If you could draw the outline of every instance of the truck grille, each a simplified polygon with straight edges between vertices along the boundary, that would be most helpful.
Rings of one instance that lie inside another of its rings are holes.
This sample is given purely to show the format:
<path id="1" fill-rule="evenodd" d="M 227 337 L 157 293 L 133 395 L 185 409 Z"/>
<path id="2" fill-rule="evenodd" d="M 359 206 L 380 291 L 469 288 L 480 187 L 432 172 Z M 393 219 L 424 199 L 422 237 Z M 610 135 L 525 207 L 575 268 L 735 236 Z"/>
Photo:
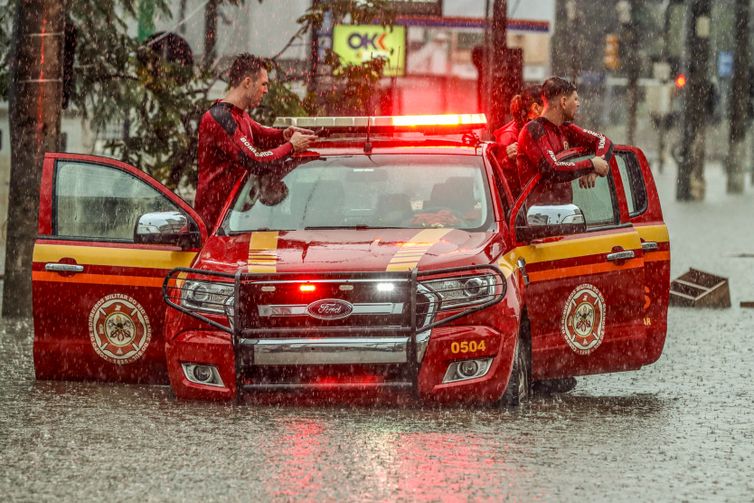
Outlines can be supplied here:
<path id="1" fill-rule="evenodd" d="M 348 333 L 393 335 L 411 331 L 427 323 L 427 313 L 432 304 L 416 298 L 417 282 L 411 275 L 363 275 L 359 277 L 350 274 L 339 277 L 289 277 L 284 279 L 257 277 L 241 280 L 237 302 L 239 330 L 243 336 L 289 337 L 293 334 L 305 334 L 309 336 L 324 336 Z M 416 320 L 412 321 L 412 312 Z"/>

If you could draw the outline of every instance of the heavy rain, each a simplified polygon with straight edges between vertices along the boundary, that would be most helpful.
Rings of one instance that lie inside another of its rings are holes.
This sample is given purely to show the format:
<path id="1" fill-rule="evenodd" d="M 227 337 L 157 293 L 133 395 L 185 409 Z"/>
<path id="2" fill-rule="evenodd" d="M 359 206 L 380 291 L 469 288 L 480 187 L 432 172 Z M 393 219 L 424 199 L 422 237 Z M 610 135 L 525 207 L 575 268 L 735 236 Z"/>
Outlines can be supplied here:
<path id="1" fill-rule="evenodd" d="M 184 501 L 190 499 L 284 501 L 750 501 L 754 494 L 754 224 L 754 95 L 750 0 L 116 0 L 10 0 L 0 4 L 0 308 L 0 361 L 5 363 L 0 398 L 0 492 L 8 501 Z M 559 147 L 537 181 L 522 179 L 531 150 L 526 133 L 534 123 L 557 129 Z M 511 155 L 501 135 L 532 88 L 536 95 Z M 229 135 L 241 153 L 231 160 L 211 150 Z M 269 60 L 245 70 L 236 57 L 245 51 Z M 278 130 L 247 129 L 252 119 Z M 262 66 L 269 73 L 269 88 L 258 83 Z M 546 221 L 566 211 L 570 220 Z"/>

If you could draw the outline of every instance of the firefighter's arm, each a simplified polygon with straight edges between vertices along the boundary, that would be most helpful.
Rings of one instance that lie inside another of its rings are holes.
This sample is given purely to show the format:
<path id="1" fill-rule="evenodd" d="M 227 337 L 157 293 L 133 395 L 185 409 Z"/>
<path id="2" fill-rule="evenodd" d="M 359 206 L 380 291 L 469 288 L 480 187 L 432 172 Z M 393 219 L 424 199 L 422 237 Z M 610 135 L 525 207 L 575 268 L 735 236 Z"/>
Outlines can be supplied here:
<path id="1" fill-rule="evenodd" d="M 594 172 L 594 167 L 591 159 L 587 159 L 576 162 L 558 160 L 554 151 L 547 146 L 544 141 L 544 136 L 539 137 L 542 141 L 536 141 L 526 128 L 519 138 L 519 156 L 525 155 L 531 164 L 537 167 L 543 179 L 558 182 L 567 182 L 589 173 Z"/>
<path id="2" fill-rule="evenodd" d="M 573 146 L 577 146 L 586 148 L 590 151 L 595 152 L 595 157 L 601 157 L 608 161 L 612 156 L 613 145 L 610 139 L 601 133 L 582 128 L 572 123 L 563 124 L 563 129 L 569 142 Z"/>
<path id="3" fill-rule="evenodd" d="M 217 129 L 217 145 L 231 158 L 247 167 L 261 163 L 270 163 L 285 158 L 293 152 L 293 145 L 289 142 L 283 143 L 273 149 L 266 150 L 253 144 L 253 139 L 246 134 L 235 120 L 226 106 L 215 106 L 209 111 L 212 117 L 219 127 Z M 276 133 L 282 138 L 282 131 Z"/>

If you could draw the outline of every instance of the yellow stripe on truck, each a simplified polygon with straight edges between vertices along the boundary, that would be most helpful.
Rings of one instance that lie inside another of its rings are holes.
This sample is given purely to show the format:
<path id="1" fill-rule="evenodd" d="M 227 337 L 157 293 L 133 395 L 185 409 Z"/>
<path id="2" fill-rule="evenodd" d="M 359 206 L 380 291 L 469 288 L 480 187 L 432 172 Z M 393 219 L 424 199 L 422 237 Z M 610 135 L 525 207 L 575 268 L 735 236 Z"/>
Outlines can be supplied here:
<path id="1" fill-rule="evenodd" d="M 83 246 L 75 245 L 47 244 L 37 240 L 33 253 L 33 262 L 42 263 L 55 263 L 65 258 L 74 258 L 77 264 L 84 265 L 143 268 L 148 269 L 171 269 L 177 267 L 187 267 L 191 265 L 197 252 L 190 252 L 163 250 L 156 250 L 128 247 L 133 245 L 124 244 L 124 247 Z"/>
<path id="2" fill-rule="evenodd" d="M 405 271 L 414 269 L 428 250 L 454 229 L 426 229 L 417 233 L 411 240 L 404 243 L 400 246 L 387 266 L 386 271 L 390 272 Z"/>
<path id="3" fill-rule="evenodd" d="M 632 230 L 631 232 L 618 234 L 607 234 L 575 239 L 562 240 L 548 243 L 542 243 L 517 247 L 507 254 L 506 258 L 510 264 L 515 264 L 519 257 L 524 258 L 527 264 L 554 261 L 593 255 L 612 253 L 614 247 L 618 246 L 626 250 L 634 250 L 640 247 L 636 237 L 636 233 Z"/>
<path id="4" fill-rule="evenodd" d="M 669 241 L 669 233 L 666 225 L 635 225 L 634 227 L 644 241 L 656 242 L 659 243 L 665 243 Z"/>
<path id="5" fill-rule="evenodd" d="M 276 273 L 278 257 L 277 252 L 279 232 L 275 231 L 260 231 L 252 233 L 249 244 L 248 269 L 249 273 Z"/>
<path id="6" fill-rule="evenodd" d="M 612 253 L 615 246 L 628 250 L 635 250 L 640 248 L 636 233 L 632 229 L 630 233 L 606 234 L 566 240 L 516 247 L 498 261 L 500 266 L 506 265 L 518 269 L 517 260 L 522 257 L 527 265 L 537 263 L 573 259 L 594 255 Z M 536 282 L 583 275 L 585 276 L 617 270 L 625 270 L 643 266 L 643 258 L 637 257 L 623 262 L 619 265 L 611 262 L 577 265 L 566 267 L 557 266 L 551 269 L 527 272 L 531 282 Z"/>

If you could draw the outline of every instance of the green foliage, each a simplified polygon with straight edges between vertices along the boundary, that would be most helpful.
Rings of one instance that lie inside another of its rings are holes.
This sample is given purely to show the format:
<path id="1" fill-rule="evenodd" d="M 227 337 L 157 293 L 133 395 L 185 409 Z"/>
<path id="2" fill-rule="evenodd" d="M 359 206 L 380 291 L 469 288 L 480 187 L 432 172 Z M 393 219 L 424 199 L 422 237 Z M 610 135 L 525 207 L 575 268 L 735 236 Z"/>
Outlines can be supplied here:
<path id="1" fill-rule="evenodd" d="M 124 136 L 105 145 L 108 153 L 142 169 L 174 189 L 182 179 L 194 184 L 196 177 L 197 122 L 209 106 L 208 93 L 220 76 L 201 69 L 200 61 L 194 61 L 194 68 L 187 69 L 154 57 L 154 53 L 128 31 L 128 23 L 138 20 L 139 0 L 67 0 L 66 17 L 78 28 L 74 70 L 75 84 L 70 102 L 96 132 L 123 125 Z M 254 114 L 260 122 L 270 124 L 279 115 L 302 115 L 322 113 L 362 113 L 369 108 L 384 62 L 380 60 L 357 66 L 343 66 L 331 51 L 326 56 L 321 89 L 303 100 L 291 90 L 281 71 L 272 72 L 270 91 L 263 107 Z M 328 8 L 337 22 L 390 24 L 395 19 L 386 0 L 331 0 L 313 5 L 298 20 L 300 27 L 277 57 L 296 40 L 307 41 L 309 33 L 321 24 Z M 0 72 L 0 93 L 6 97 L 9 79 L 10 31 L 15 2 L 0 5 L 0 48 L 3 57 Z M 157 16 L 170 17 L 170 1 L 153 0 L 154 11 Z M 242 4 L 245 0 L 211 0 L 216 4 Z"/>
<path id="2" fill-rule="evenodd" d="M 386 60 L 380 58 L 365 62 L 360 65 L 343 65 L 337 55 L 331 52 L 326 55 L 325 64 L 332 69 L 332 78 L 322 84 L 316 93 L 311 93 L 306 97 L 305 106 L 310 115 L 370 115 L 374 113 L 375 102 L 379 97 L 376 93 Z"/>

